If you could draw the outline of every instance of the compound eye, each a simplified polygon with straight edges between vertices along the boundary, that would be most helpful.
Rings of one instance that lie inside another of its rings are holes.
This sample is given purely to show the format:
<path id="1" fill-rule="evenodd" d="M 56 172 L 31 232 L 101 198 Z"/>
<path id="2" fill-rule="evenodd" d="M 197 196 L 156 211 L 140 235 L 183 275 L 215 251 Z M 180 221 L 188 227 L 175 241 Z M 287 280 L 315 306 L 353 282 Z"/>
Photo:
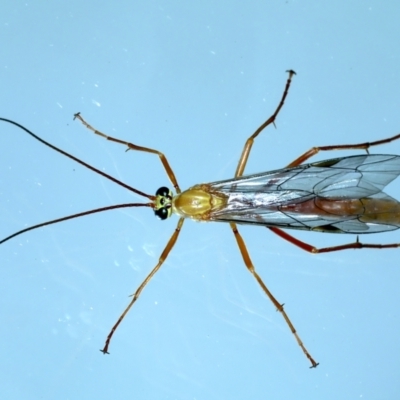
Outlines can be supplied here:
<path id="1" fill-rule="evenodd" d="M 159 188 L 156 192 L 156 196 L 161 196 L 165 197 L 169 195 L 170 192 L 168 188 L 166 187 L 163 187 Z"/>
<path id="2" fill-rule="evenodd" d="M 168 210 L 164 207 L 161 208 L 155 211 L 155 215 L 158 217 L 162 220 L 166 220 L 168 218 L 169 214 Z"/>

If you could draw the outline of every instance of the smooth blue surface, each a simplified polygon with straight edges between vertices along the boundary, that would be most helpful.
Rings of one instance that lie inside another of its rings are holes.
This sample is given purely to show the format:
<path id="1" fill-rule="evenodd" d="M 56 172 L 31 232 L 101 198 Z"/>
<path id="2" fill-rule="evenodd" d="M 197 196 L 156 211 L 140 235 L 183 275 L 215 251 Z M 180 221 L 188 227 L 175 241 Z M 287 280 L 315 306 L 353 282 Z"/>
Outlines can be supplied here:
<path id="1" fill-rule="evenodd" d="M 178 220 L 158 221 L 150 209 L 134 209 L 91 216 L 26 233 L 0 246 L 0 319 L 0 385 L 3 399 L 266 399 L 398 399 L 400 377 L 399 250 L 377 251 L 351 251 L 311 256 L 261 228 L 245 227 L 241 230 L 256 267 L 272 292 L 285 306 L 307 348 L 321 365 L 312 371 L 283 320 L 244 267 L 229 227 L 223 224 L 197 224 L 186 220 L 176 247 L 115 334 L 108 357 L 99 352 L 110 329 L 134 291 L 155 264 Z M 197 183 L 231 178 L 246 138 L 272 113 L 278 103 L 290 68 L 298 72 L 275 129 L 271 127 L 256 141 L 246 171 L 251 173 L 283 167 L 311 146 L 377 140 L 400 132 L 399 3 L 378 0 L 345 2 L 262 1 L 242 2 L 123 1 L 105 4 L 97 2 L 34 2 L 4 1 L 0 7 L 1 116 L 18 121 L 48 141 L 137 188 L 151 194 L 169 182 L 156 156 L 133 152 L 95 136 L 71 118 L 78 110 L 94 127 L 116 137 L 165 152 L 183 189 Z M 52 151 L 11 125 L 0 123 L 0 237 L 4 237 L 27 226 L 80 211 L 116 203 L 142 201 L 138 197 Z M 298 233 L 299 238 L 318 246 L 340 244 L 354 240 L 354 236 Z M 399 232 L 363 237 L 363 241 L 374 243 L 400 242 Z M 400 142 L 370 150 L 377 153 L 400 153 Z M 390 185 L 389 193 L 400 199 L 399 182 Z M 352 153 L 321 154 L 314 160 Z"/>

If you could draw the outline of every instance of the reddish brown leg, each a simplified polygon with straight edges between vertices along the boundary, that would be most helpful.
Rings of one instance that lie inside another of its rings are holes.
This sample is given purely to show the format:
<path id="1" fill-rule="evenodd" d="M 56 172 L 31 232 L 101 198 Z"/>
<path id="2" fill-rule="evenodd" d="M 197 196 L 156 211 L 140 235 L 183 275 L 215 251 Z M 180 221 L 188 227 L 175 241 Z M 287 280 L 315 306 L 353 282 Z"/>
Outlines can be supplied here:
<path id="1" fill-rule="evenodd" d="M 111 339 L 117 328 L 124 318 L 130 309 L 139 297 L 142 291 L 156 273 L 160 268 L 168 256 L 175 244 L 179 235 L 182 226 L 185 218 L 180 218 L 178 222 L 177 226 L 175 230 L 163 251 L 156 266 L 153 269 L 141 284 L 132 296 L 132 299 L 111 330 L 106 340 L 104 348 L 101 351 L 105 354 L 109 354 L 108 349 Z"/>
<path id="2" fill-rule="evenodd" d="M 286 166 L 289 167 L 294 167 L 299 165 L 303 163 L 307 160 L 321 151 L 347 150 L 364 150 L 369 153 L 368 149 L 371 147 L 383 144 L 386 144 L 396 140 L 400 139 L 400 134 L 395 135 L 395 136 L 384 139 L 371 142 L 366 142 L 357 144 L 337 145 L 314 147 L 307 151 L 291 163 Z"/>
<path id="3" fill-rule="evenodd" d="M 244 262 L 247 268 L 256 280 L 262 289 L 283 317 L 289 328 L 306 357 L 308 358 L 311 363 L 311 368 L 315 368 L 318 364 L 312 357 L 308 351 L 305 347 L 296 330 L 294 326 L 288 316 L 284 310 L 283 304 L 280 304 L 272 294 L 256 271 L 249 254 L 243 239 L 238 231 L 235 223 L 230 223 L 231 228 L 234 234 L 241 254 Z"/>
<path id="4" fill-rule="evenodd" d="M 349 249 L 361 249 L 366 248 L 377 249 L 396 248 L 400 247 L 400 244 L 395 243 L 391 244 L 365 244 L 358 241 L 358 236 L 356 242 L 341 245 L 322 248 L 317 248 L 302 241 L 298 239 L 287 233 L 287 232 L 275 227 L 269 227 L 270 230 L 282 238 L 288 241 L 298 247 L 306 251 L 314 254 L 331 252 L 344 250 Z"/>
<path id="5" fill-rule="evenodd" d="M 132 150 L 150 153 L 158 155 L 170 180 L 174 187 L 177 193 L 181 192 L 174 173 L 167 160 L 164 154 L 157 150 L 149 148 L 138 146 L 129 142 L 124 141 L 116 138 L 111 137 L 99 131 L 94 128 L 84 120 L 80 113 L 76 113 L 74 116 L 74 119 L 79 119 L 84 126 L 96 134 L 101 136 L 110 141 L 122 144 L 128 147 L 128 150 Z"/>

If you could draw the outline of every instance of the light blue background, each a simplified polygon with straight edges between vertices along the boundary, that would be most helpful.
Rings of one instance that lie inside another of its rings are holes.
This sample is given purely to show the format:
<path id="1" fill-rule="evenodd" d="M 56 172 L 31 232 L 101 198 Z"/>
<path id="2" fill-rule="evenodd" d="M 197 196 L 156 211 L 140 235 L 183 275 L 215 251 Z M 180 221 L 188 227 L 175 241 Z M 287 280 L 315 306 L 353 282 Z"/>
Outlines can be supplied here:
<path id="1" fill-rule="evenodd" d="M 229 227 L 223 224 L 196 224 L 187 220 L 175 249 L 116 332 L 107 357 L 99 352 L 110 329 L 126 305 L 131 294 L 155 264 L 175 226 L 177 218 L 160 223 L 149 209 L 134 209 L 91 216 L 27 233 L 0 246 L 0 295 L 0 386 L 3 399 L 309 399 L 398 399 L 400 384 L 399 251 L 353 251 L 311 256 L 262 228 L 244 227 L 240 228 L 258 271 L 279 301 L 283 302 L 303 341 L 320 366 L 312 371 L 282 319 L 244 267 Z M 141 190 L 153 194 L 158 187 L 169 183 L 158 159 L 150 155 L 124 151 L 124 147 L 101 140 L 71 118 L 78 110 L 91 124 L 108 134 L 165 152 L 183 189 L 194 184 L 232 177 L 245 140 L 277 107 L 290 67 L 298 73 L 278 121 L 257 140 L 246 170 L 249 174 L 282 167 L 312 146 L 381 139 L 400 132 L 400 4 L 394 1 L 228 1 L 149 1 L 131 2 L 60 1 L 46 2 L 3 1 L 0 7 L 1 116 L 18 121 L 48 141 Z M 0 236 L 4 237 L 24 227 L 61 216 L 111 204 L 140 201 L 138 197 L 43 146 L 12 125 L 0 123 Z M 356 239 L 352 236 L 300 233 L 296 236 L 317 246 L 341 244 Z M 370 243 L 400 242 L 399 232 L 361 238 Z M 400 153 L 400 142 L 371 150 L 377 153 Z M 399 183 L 389 187 L 389 193 L 400 199 Z M 334 158 L 337 154 L 322 154 L 314 159 Z"/>

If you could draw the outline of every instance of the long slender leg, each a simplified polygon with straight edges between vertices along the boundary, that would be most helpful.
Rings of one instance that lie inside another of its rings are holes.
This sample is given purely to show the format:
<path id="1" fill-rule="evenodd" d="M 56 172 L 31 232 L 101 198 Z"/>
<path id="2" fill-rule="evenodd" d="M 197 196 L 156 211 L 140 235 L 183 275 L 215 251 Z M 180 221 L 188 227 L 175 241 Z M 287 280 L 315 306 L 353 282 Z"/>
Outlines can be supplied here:
<path id="1" fill-rule="evenodd" d="M 255 138 L 269 125 L 273 123 L 274 125 L 274 122 L 283 105 L 288 93 L 292 78 L 296 73 L 292 70 L 288 70 L 289 76 L 287 80 L 286 84 L 281 100 L 272 116 L 267 119 L 247 140 L 244 147 L 240 158 L 238 164 L 235 174 L 235 178 L 236 177 L 242 176 Z"/>
<path id="2" fill-rule="evenodd" d="M 101 132 L 94 128 L 84 120 L 80 113 L 76 113 L 74 116 L 74 119 L 79 119 L 84 126 L 96 134 L 101 136 L 110 141 L 122 144 L 128 147 L 128 150 L 132 150 L 150 153 L 158 155 L 169 178 L 175 189 L 177 193 L 181 192 L 174 173 L 167 160 L 167 159 L 163 153 L 157 150 L 136 145 L 107 135 Z"/>
<path id="3" fill-rule="evenodd" d="M 294 326 L 288 316 L 284 310 L 283 304 L 280 304 L 272 294 L 264 283 L 261 278 L 256 271 L 254 266 L 252 262 L 243 239 L 238 231 L 235 223 L 230 223 L 231 228 L 234 234 L 241 254 L 244 262 L 246 266 L 249 271 L 253 276 L 276 308 L 282 315 L 284 319 L 295 338 L 298 344 L 301 348 L 306 357 L 308 358 L 311 363 L 311 368 L 315 368 L 318 364 L 312 357 L 305 347 L 298 334 Z"/>
<path id="4" fill-rule="evenodd" d="M 324 146 L 314 147 L 304 153 L 294 161 L 287 165 L 287 167 L 294 167 L 299 165 L 303 163 L 307 160 L 321 151 L 349 150 L 364 150 L 368 153 L 368 149 L 371 147 L 389 143 L 396 140 L 400 140 L 400 134 L 384 139 L 371 142 L 366 142 L 357 144 L 335 145 Z"/>
<path id="5" fill-rule="evenodd" d="M 160 268 L 168 256 L 170 252 L 174 246 L 176 242 L 182 227 L 185 218 L 180 218 L 178 222 L 177 226 L 175 230 L 163 251 L 159 258 L 159 260 L 157 264 L 140 285 L 133 295 L 132 294 L 132 299 L 111 330 L 106 340 L 104 347 L 101 351 L 105 354 L 109 354 L 108 349 L 111 339 L 117 328 L 124 318 L 130 309 L 139 297 L 142 291 L 156 273 Z"/>
<path id="6" fill-rule="evenodd" d="M 296 238 L 284 231 L 278 228 L 273 227 L 269 227 L 270 230 L 282 238 L 286 240 L 300 248 L 306 251 L 314 254 L 331 252 L 344 250 L 349 249 L 361 249 L 365 248 L 376 249 L 397 248 L 400 247 L 400 244 L 396 243 L 388 244 L 366 244 L 359 242 L 358 237 L 356 241 L 351 243 L 335 246 L 321 248 L 317 248 Z"/>

